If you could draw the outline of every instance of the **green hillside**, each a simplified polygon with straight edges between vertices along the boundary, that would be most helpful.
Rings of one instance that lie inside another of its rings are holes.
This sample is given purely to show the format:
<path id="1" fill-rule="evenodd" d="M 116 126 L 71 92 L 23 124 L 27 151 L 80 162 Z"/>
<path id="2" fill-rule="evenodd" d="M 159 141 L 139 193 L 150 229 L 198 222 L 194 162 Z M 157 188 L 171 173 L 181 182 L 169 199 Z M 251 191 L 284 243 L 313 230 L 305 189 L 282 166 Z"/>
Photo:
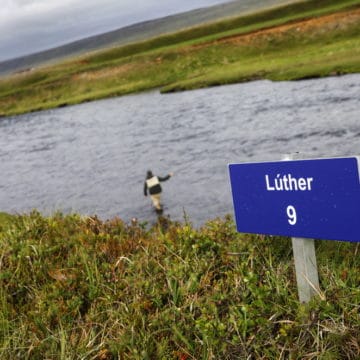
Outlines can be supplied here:
<path id="1" fill-rule="evenodd" d="M 0 116 L 11 115 L 80 103 L 107 97 L 121 95 L 158 88 L 165 92 L 191 89 L 252 80 L 257 79 L 290 80 L 360 72 L 360 0 L 309 0 L 272 9 L 243 17 L 226 19 L 215 23 L 203 25 L 172 34 L 165 35 L 146 41 L 108 50 L 97 52 L 56 65 L 15 75 L 0 81 Z"/>

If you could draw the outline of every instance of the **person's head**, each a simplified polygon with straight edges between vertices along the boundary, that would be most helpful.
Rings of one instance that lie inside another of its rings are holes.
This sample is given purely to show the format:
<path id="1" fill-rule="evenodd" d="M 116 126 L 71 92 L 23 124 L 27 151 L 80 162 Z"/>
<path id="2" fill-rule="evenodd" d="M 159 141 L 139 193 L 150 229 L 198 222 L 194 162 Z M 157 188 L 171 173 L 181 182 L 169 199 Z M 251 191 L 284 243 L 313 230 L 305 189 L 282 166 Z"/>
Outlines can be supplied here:
<path id="1" fill-rule="evenodd" d="M 153 175 L 153 174 L 151 170 L 148 170 L 147 173 L 147 177 L 148 179 L 154 176 Z"/>

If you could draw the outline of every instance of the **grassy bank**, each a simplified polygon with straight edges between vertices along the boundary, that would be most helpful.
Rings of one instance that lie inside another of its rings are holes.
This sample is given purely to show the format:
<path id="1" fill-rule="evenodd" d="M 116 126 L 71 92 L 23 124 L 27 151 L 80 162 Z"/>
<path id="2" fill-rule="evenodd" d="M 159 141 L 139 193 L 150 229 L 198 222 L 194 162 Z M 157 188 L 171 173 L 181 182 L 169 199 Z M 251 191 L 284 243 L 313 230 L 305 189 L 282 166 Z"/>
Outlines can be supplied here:
<path id="1" fill-rule="evenodd" d="M 135 44 L 99 52 L 61 64 L 13 76 L 0 81 L 0 116 L 10 115 L 51 108 L 157 88 L 161 88 L 163 92 L 177 91 L 264 78 L 274 80 L 289 80 L 360 72 L 360 0 L 340 0 L 335 2 L 328 0 L 310 0 L 243 17 L 228 19 L 212 24 L 205 25 Z"/>
<path id="2" fill-rule="evenodd" d="M 200 229 L 194 229 L 189 223 L 177 224 L 165 219 L 150 229 L 136 222 L 127 225 L 118 218 L 103 222 L 96 218 L 83 218 L 77 215 L 54 215 L 48 219 L 34 212 L 28 215 L 7 217 L 6 224 L 1 221 L 0 236 L 0 359 L 250 359 L 358 359 L 360 355 L 360 308 L 359 245 L 332 241 L 316 241 L 317 255 L 322 293 L 306 306 L 298 303 L 290 241 L 286 238 L 237 234 L 231 218 L 219 219 L 210 222 Z"/>

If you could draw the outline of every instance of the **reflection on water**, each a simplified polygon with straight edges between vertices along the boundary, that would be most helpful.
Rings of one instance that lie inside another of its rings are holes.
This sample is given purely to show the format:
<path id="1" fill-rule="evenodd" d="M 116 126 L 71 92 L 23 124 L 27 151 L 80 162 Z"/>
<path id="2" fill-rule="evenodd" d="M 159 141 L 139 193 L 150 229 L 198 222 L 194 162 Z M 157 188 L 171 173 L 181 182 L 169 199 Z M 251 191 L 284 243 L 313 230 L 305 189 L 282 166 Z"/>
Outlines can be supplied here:
<path id="1" fill-rule="evenodd" d="M 154 92 L 106 100 L 0 120 L 0 211 L 21 212 L 36 208 L 48 214 L 57 210 L 66 212 L 75 211 L 85 214 L 97 214 L 104 219 L 118 215 L 126 221 L 133 217 L 151 221 L 155 218 L 149 199 L 143 196 L 143 183 L 146 171 L 150 169 L 162 176 L 173 170 L 175 176 L 163 184 L 165 213 L 175 220 L 182 220 L 185 212 L 194 224 L 199 225 L 212 218 L 232 212 L 227 163 L 269 160 L 280 160 L 284 154 L 295 152 L 305 153 L 305 157 L 324 157 L 354 155 L 359 154 L 359 135 L 360 75 L 294 82 L 279 82 L 261 81 L 174 94 L 164 95 Z"/>

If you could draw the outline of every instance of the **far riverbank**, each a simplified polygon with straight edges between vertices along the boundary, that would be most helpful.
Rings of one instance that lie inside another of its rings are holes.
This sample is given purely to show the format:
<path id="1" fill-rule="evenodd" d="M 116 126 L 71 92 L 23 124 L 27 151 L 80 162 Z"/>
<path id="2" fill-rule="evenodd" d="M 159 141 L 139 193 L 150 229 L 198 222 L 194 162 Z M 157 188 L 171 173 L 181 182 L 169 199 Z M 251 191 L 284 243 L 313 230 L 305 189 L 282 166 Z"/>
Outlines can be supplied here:
<path id="1" fill-rule="evenodd" d="M 328 0 L 310 0 L 272 9 L 244 17 L 227 19 L 213 24 L 209 24 L 135 44 L 95 53 L 63 63 L 17 75 L 0 81 L 0 116 L 7 116 L 64 106 L 153 89 L 159 89 L 163 92 L 171 92 L 262 79 L 277 80 L 291 80 L 339 75 L 360 72 L 360 0 L 343 0 L 335 2 Z"/>

